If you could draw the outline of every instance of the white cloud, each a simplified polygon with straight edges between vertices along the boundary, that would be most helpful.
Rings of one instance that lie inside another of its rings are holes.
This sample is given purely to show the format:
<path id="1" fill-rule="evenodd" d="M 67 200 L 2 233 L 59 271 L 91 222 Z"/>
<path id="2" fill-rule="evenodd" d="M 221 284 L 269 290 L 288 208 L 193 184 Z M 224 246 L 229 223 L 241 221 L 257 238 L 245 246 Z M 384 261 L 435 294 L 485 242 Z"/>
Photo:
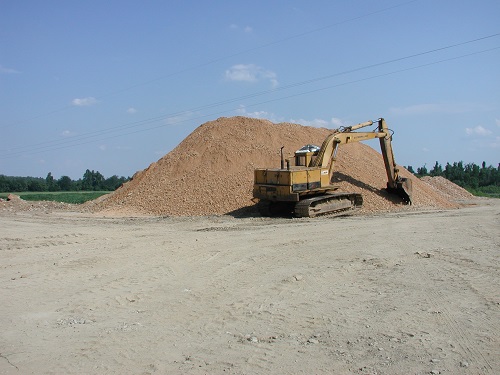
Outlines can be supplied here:
<path id="1" fill-rule="evenodd" d="M 89 106 L 93 105 L 97 103 L 97 100 L 93 97 L 88 97 L 84 98 L 76 98 L 72 100 L 72 104 L 76 106 Z"/>
<path id="2" fill-rule="evenodd" d="M 470 135 L 474 135 L 485 136 L 492 134 L 493 133 L 489 130 L 481 126 L 477 126 L 473 128 L 466 128 L 465 130 L 466 134 Z"/>
<path id="3" fill-rule="evenodd" d="M 103 144 L 104 145 L 100 145 L 99 148 L 101 151 L 105 151 L 107 148 L 107 146 Z"/>
<path id="4" fill-rule="evenodd" d="M 495 121 L 497 126 L 500 127 L 500 119 L 496 119 Z"/>
<path id="5" fill-rule="evenodd" d="M 60 134 L 64 137 L 70 137 L 74 135 L 76 133 L 69 131 L 71 130 L 65 130 Z"/>
<path id="6" fill-rule="evenodd" d="M 307 126 L 319 127 L 330 128 L 339 128 L 345 126 L 347 126 L 345 122 L 338 118 L 333 117 L 329 120 L 319 119 L 308 120 L 304 119 L 292 119 L 288 121 L 294 123 L 295 123 Z"/>
<path id="7" fill-rule="evenodd" d="M 264 111 L 260 111 L 248 112 L 244 106 L 240 106 L 236 111 L 237 115 L 242 116 L 256 118 L 264 118 L 269 119 L 270 114 L 268 112 Z"/>
<path id="8" fill-rule="evenodd" d="M 126 112 L 129 114 L 133 114 L 137 113 L 137 110 L 135 108 L 131 107 L 129 108 L 128 108 Z"/>
<path id="9" fill-rule="evenodd" d="M 396 115 L 423 115 L 437 113 L 455 114 L 460 113 L 464 113 L 469 112 L 475 110 L 484 110 L 487 108 L 483 105 L 481 105 L 470 103 L 424 103 L 422 104 L 417 104 L 404 107 L 394 107 L 390 108 L 391 114 Z"/>
<path id="10" fill-rule="evenodd" d="M 340 119 L 335 117 L 331 119 L 331 124 L 335 126 L 337 128 L 342 127 L 347 125 Z"/>
<path id="11" fill-rule="evenodd" d="M 20 72 L 16 70 L 11 68 L 7 68 L 1 65 L 0 66 L 0 73 L 3 74 L 15 74 L 20 73 Z"/>
<path id="12" fill-rule="evenodd" d="M 165 119 L 165 124 L 170 125 L 174 125 L 190 120 L 193 116 L 194 113 L 192 112 L 187 111 L 185 112 L 180 114 L 176 116 L 171 116 Z"/>
<path id="13" fill-rule="evenodd" d="M 290 119 L 289 122 L 298 124 L 306 126 L 321 127 L 328 127 L 329 123 L 328 121 L 321 119 L 305 120 L 307 119 Z"/>
<path id="14" fill-rule="evenodd" d="M 276 73 L 272 72 L 254 64 L 238 64 L 233 66 L 226 70 L 225 75 L 226 79 L 230 81 L 256 82 L 264 80 L 268 80 L 273 88 L 278 87 L 278 82 Z"/>
<path id="15" fill-rule="evenodd" d="M 242 30 L 243 32 L 248 34 L 253 32 L 253 28 L 250 26 L 246 26 L 242 28 L 241 28 L 236 24 L 232 23 L 234 24 L 230 24 L 229 28 L 232 30 L 236 30 L 237 31 Z"/>
<path id="16" fill-rule="evenodd" d="M 253 82 L 257 80 L 257 67 L 254 65 L 248 65 L 240 64 L 238 65 L 233 65 L 230 69 L 226 70 L 225 75 L 228 80 L 233 81 L 242 81 Z"/>
<path id="17" fill-rule="evenodd" d="M 240 105 L 240 106 L 236 111 L 236 115 L 254 118 L 265 119 L 275 123 L 286 122 L 298 124 L 306 126 L 318 127 L 333 128 L 338 128 L 342 126 L 346 126 L 345 122 L 338 118 L 333 117 L 329 120 L 319 119 L 308 120 L 300 118 L 301 119 L 286 119 L 282 117 L 277 116 L 276 114 L 265 111 L 258 111 L 248 112 L 244 105 Z"/>
<path id="18" fill-rule="evenodd" d="M 278 119 L 275 114 L 267 112 L 268 111 L 258 111 L 248 112 L 245 107 L 244 105 L 240 105 L 240 106 L 236 111 L 236 115 L 254 118 L 262 119 L 266 119 L 272 122 L 276 123 L 284 121 L 282 119 Z"/>

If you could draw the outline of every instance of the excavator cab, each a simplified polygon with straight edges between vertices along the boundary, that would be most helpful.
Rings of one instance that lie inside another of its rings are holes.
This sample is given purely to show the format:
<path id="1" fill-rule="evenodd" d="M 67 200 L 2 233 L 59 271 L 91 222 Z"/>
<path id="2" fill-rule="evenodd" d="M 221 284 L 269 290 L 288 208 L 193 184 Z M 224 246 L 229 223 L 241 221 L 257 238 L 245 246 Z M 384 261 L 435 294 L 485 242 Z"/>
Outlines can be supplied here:
<path id="1" fill-rule="evenodd" d="M 295 152 L 295 166 L 301 166 L 308 167 L 318 154 L 320 147 L 315 145 L 309 144 L 307 144 Z"/>

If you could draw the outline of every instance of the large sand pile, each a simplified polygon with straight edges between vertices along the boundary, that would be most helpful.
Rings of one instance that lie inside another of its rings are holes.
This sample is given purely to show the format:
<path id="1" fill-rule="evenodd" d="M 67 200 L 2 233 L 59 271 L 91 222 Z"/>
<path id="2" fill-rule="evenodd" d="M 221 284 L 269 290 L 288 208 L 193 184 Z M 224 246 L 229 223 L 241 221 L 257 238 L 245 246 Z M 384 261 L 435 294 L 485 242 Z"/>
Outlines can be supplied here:
<path id="1" fill-rule="evenodd" d="M 88 206 L 94 211 L 107 214 L 176 216 L 224 214 L 238 211 L 253 205 L 252 199 L 253 172 L 256 167 L 280 167 L 280 147 L 284 145 L 287 156 L 291 156 L 295 150 L 306 144 L 320 145 L 331 129 L 307 127 L 296 124 L 286 123 L 275 124 L 269 121 L 242 117 L 218 119 L 201 125 L 179 144 L 176 148 L 146 169 L 137 173 L 133 179 L 115 192 Z M 342 191 L 363 193 L 364 203 L 363 211 L 369 212 L 402 209 L 402 204 L 384 191 L 387 179 L 381 154 L 365 144 L 358 143 L 341 146 L 338 155 L 336 180 L 340 181 Z M 453 208 L 458 206 L 431 186 L 419 180 L 405 169 L 400 167 L 400 174 L 413 180 L 413 207 Z"/>
<path id="2" fill-rule="evenodd" d="M 420 179 L 426 182 L 450 200 L 468 200 L 473 199 L 476 197 L 465 189 L 441 176 L 437 176 L 433 177 L 429 176 L 425 176 Z"/>

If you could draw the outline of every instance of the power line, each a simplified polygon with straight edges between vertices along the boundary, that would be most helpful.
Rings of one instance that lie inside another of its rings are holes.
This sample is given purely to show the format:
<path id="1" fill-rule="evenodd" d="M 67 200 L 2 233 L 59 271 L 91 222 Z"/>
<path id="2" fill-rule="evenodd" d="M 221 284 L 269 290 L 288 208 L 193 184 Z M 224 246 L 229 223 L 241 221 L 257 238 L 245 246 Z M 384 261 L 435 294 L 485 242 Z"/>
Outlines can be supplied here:
<path id="1" fill-rule="evenodd" d="M 368 17 L 416 2 L 421 0 L 411 0 L 364 14 L 324 26 L 300 33 L 296 34 L 251 48 L 227 55 L 185 68 L 180 70 L 120 89 L 96 97 L 97 100 L 116 95 L 143 86 L 163 80 L 197 69 L 231 58 L 266 48 L 291 40 L 315 33 L 344 24 Z M 75 107 L 72 105 L 66 105 L 66 106 L 22 120 L 13 123 L 8 127 L 22 124 L 30 121 L 64 111 Z"/>
<path id="2" fill-rule="evenodd" d="M 467 57 L 500 49 L 500 47 L 495 47 L 483 50 L 440 60 L 403 69 L 401 69 L 368 77 L 327 86 L 320 88 L 286 96 L 247 105 L 245 107 L 253 107 L 273 102 L 280 101 L 317 92 L 339 87 L 375 79 L 408 71 L 422 68 Z M 178 124 L 186 121 L 190 121 L 215 116 L 234 111 L 235 107 L 231 109 L 203 115 L 186 120 L 182 120 L 168 124 L 164 124 L 120 134 L 98 139 L 100 141 L 111 139 L 122 136 L 140 133 Z M 63 149 L 67 148 L 96 142 L 97 140 L 93 139 L 73 144 L 63 145 L 59 147 L 52 147 L 46 146 L 47 149 L 28 152 L 28 154 L 34 154 Z M 20 151 L 0 156 L 0 159 L 4 159 L 13 157 L 27 153 L 25 152 Z M 150 123 L 160 120 L 144 120 L 143 123 Z M 74 140 L 76 142 L 86 139 L 85 138 Z"/>
<path id="3" fill-rule="evenodd" d="M 17 150 L 29 149 L 31 151 L 47 148 L 54 146 L 68 144 L 97 137 L 106 134 L 137 127 L 150 123 L 162 120 L 224 105 L 229 104 L 243 100 L 283 91 L 294 88 L 348 74 L 370 69 L 381 66 L 430 54 L 465 45 L 500 36 L 500 32 L 489 35 L 425 51 L 416 53 L 393 59 L 348 70 L 289 84 L 278 88 L 261 91 L 217 102 L 199 106 L 185 110 L 153 117 L 146 119 L 111 127 L 104 129 L 86 133 L 69 138 L 47 141 L 13 148 L 6 150 L 0 150 L 3 152 L 11 153 Z"/>

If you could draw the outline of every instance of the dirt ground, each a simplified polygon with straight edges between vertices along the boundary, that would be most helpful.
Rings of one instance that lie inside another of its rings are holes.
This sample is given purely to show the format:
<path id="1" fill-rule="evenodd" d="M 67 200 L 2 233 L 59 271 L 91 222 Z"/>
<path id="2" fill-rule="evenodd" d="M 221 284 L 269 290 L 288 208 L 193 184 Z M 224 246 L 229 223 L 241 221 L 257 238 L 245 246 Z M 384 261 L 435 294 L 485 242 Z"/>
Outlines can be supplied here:
<path id="1" fill-rule="evenodd" d="M 500 200 L 481 199 L 462 209 L 369 214 L 309 219 L 210 217 L 143 218 L 107 218 L 65 211 L 0 212 L 1 299 L 0 310 L 0 374 L 390 374 L 496 374 L 500 366 Z"/>

